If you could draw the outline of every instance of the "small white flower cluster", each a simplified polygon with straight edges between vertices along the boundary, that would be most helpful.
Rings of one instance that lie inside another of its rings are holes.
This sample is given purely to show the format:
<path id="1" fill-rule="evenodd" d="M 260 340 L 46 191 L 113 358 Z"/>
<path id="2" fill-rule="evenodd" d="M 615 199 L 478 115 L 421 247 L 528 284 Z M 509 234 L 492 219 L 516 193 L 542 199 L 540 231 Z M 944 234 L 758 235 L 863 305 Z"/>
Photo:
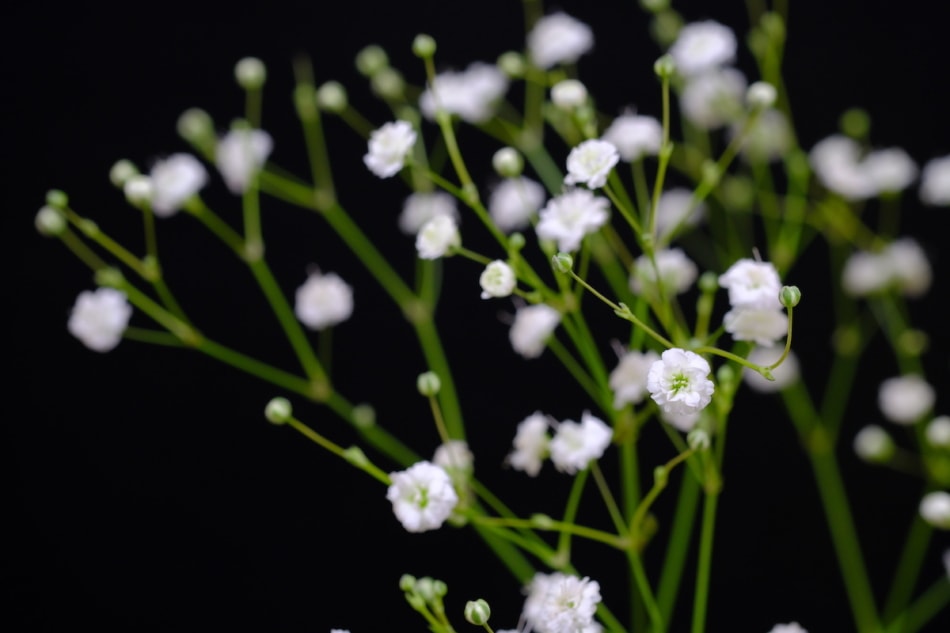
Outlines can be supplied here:
<path id="1" fill-rule="evenodd" d="M 591 189 L 596 189 L 604 186 L 611 171 L 619 161 L 620 157 L 617 147 L 607 140 L 591 139 L 582 142 L 571 150 L 567 159 L 567 174 L 564 181 L 565 185 L 584 184 Z"/>
<path id="2" fill-rule="evenodd" d="M 427 221 L 418 231 L 415 243 L 419 258 L 432 260 L 441 258 L 449 254 L 452 249 L 461 245 L 461 239 L 456 220 L 451 215 L 439 214 Z"/>
<path id="3" fill-rule="evenodd" d="M 371 133 L 368 143 L 368 151 L 363 160 L 366 166 L 377 176 L 381 178 L 389 178 L 399 173 L 403 167 L 410 152 L 416 141 L 417 136 L 412 124 L 407 121 L 399 120 L 385 124 Z"/>
<path id="4" fill-rule="evenodd" d="M 617 365 L 609 376 L 609 385 L 614 393 L 613 407 L 618 410 L 627 404 L 639 404 L 646 398 L 647 390 L 647 379 L 650 368 L 660 357 L 658 353 L 652 350 L 643 352 L 636 350 L 630 350 L 622 355 Z"/>
<path id="5" fill-rule="evenodd" d="M 854 297 L 863 297 L 893 288 L 905 296 L 915 298 L 924 295 L 930 288 L 933 276 L 928 257 L 918 242 L 911 238 L 905 237 L 891 242 L 878 252 L 858 251 L 852 254 L 846 261 L 842 271 L 842 287 L 847 294 Z"/>
<path id="6" fill-rule="evenodd" d="M 904 150 L 897 148 L 875 150 L 865 153 L 857 141 L 841 134 L 834 134 L 818 142 L 809 153 L 809 160 L 817 176 L 828 189 L 851 201 L 863 200 L 886 194 L 898 193 L 912 184 L 919 174 L 917 166 Z"/>
<path id="7" fill-rule="evenodd" d="M 924 166 L 921 172 L 921 181 L 919 191 L 919 197 L 924 204 L 935 206 L 950 206 L 950 155 L 930 159 Z"/>
<path id="8" fill-rule="evenodd" d="M 387 490 L 386 497 L 392 504 L 394 514 L 407 531 L 417 533 L 440 528 L 454 510 L 458 502 L 458 496 L 453 486 L 451 478 L 444 468 L 427 461 L 421 461 L 402 471 L 390 473 L 391 483 Z"/>
<path id="9" fill-rule="evenodd" d="M 353 289 L 335 273 L 327 273 L 313 272 L 296 291 L 295 300 L 295 312 L 298 319 L 310 329 L 321 330 L 338 324 L 348 319 L 353 313 Z"/>
<path id="10" fill-rule="evenodd" d="M 503 261 L 499 260 L 494 260 L 488 264 L 481 274 L 479 280 L 480 285 L 482 289 L 481 298 L 484 299 L 505 297 L 510 296 L 516 287 L 517 279 L 515 274 L 510 265 Z"/>
<path id="11" fill-rule="evenodd" d="M 922 419 L 934 406 L 936 399 L 936 393 L 933 387 L 919 375 L 912 374 L 889 378 L 882 382 L 878 391 L 878 405 L 885 418 L 892 422 L 902 425 L 913 425 Z"/>
<path id="12" fill-rule="evenodd" d="M 626 113 L 615 118 L 606 129 L 602 135 L 602 139 L 609 142 L 617 149 L 620 159 L 626 162 L 633 162 L 641 159 L 646 156 L 654 156 L 658 154 L 662 143 L 662 126 L 656 118 L 632 113 Z"/>
<path id="13" fill-rule="evenodd" d="M 528 359 L 537 358 L 544 350 L 548 340 L 560 322 L 561 316 L 558 310 L 546 304 L 536 304 L 518 308 L 509 331 L 509 340 L 515 352 Z"/>
<path id="14" fill-rule="evenodd" d="M 549 200 L 540 212 L 536 230 L 538 237 L 543 240 L 555 241 L 560 252 L 572 252 L 577 250 L 585 236 L 598 230 L 606 223 L 609 217 L 609 199 L 597 196 L 587 189 L 579 188 L 569 190 Z"/>
<path id="15" fill-rule="evenodd" d="M 177 153 L 154 163 L 147 178 L 150 195 L 148 202 L 157 217 L 170 217 L 179 211 L 185 203 L 204 187 L 208 179 L 208 174 L 201 162 L 191 154 Z M 145 177 L 134 177 L 125 182 L 126 195 L 129 196 L 130 191 L 142 186 L 140 179 Z"/>
<path id="16" fill-rule="evenodd" d="M 663 412 L 677 416 L 691 416 L 698 413 L 710 403 L 714 390 L 714 383 L 707 378 L 711 371 L 709 363 L 701 356 L 691 351 L 675 348 L 664 351 L 661 355 L 650 367 L 647 378 L 647 389 L 653 399 Z"/>
<path id="17" fill-rule="evenodd" d="M 457 116 L 469 123 L 476 124 L 484 122 L 494 114 L 496 104 L 504 95 L 508 87 L 508 79 L 496 66 L 481 62 L 475 62 L 462 71 L 449 71 L 438 74 L 420 97 L 419 106 L 424 116 L 431 120 L 435 118 L 437 111 L 441 110 Z"/>
<path id="18" fill-rule="evenodd" d="M 671 295 L 684 293 L 692 286 L 698 275 L 698 270 L 694 262 L 688 258 L 683 250 L 678 248 L 656 250 L 653 261 L 645 254 L 638 257 L 633 264 L 630 280 L 630 287 L 636 294 L 642 294 L 656 298 L 660 296 L 670 297 Z M 663 295 L 659 295 L 658 280 L 663 291 Z"/>
<path id="19" fill-rule="evenodd" d="M 536 412 L 526 418 L 519 423 L 513 442 L 513 449 L 506 460 L 514 468 L 534 477 L 539 474 L 545 458 L 549 456 L 557 471 L 573 474 L 588 467 L 591 461 L 601 458 L 612 439 L 612 430 L 605 422 L 584 410 L 580 423 L 570 419 L 559 422 L 554 422 L 540 412 Z M 553 436 L 549 434 L 550 427 L 554 428 Z"/>
<path id="20" fill-rule="evenodd" d="M 273 150 L 273 141 L 271 136 L 263 130 L 237 128 L 230 131 L 218 141 L 215 150 L 215 162 L 229 190 L 237 196 L 245 193 Z"/>
<path id="21" fill-rule="evenodd" d="M 559 64 L 572 64 L 593 47 L 593 33 L 589 26 L 563 12 L 555 12 L 539 19 L 527 35 L 527 44 L 530 60 L 540 69 L 549 69 Z"/>
<path id="22" fill-rule="evenodd" d="M 546 197 L 546 193 L 542 185 L 531 179 L 522 176 L 505 179 L 493 188 L 489 196 L 488 207 L 489 214 L 496 225 L 502 232 L 509 233 L 526 228 L 530 223 L 531 218 L 535 217 L 543 205 Z"/>
<path id="23" fill-rule="evenodd" d="M 762 262 L 751 259 L 740 259 L 718 278 L 720 286 L 727 289 L 731 308 L 724 316 L 723 320 L 725 329 L 736 340 L 751 341 L 760 346 L 772 346 L 787 334 L 788 320 L 780 300 L 781 284 L 776 268 L 770 262 Z"/>
<path id="24" fill-rule="evenodd" d="M 527 595 L 523 610 L 523 616 L 528 629 L 542 633 L 598 633 L 603 629 L 594 619 L 597 606 L 601 601 L 600 587 L 598 583 L 587 577 L 582 578 L 558 572 L 548 574 L 536 573 L 527 587 Z"/>
<path id="25" fill-rule="evenodd" d="M 90 349 L 99 352 L 109 352 L 119 344 L 131 318 L 133 310 L 124 293 L 114 288 L 101 287 L 93 291 L 84 291 L 79 294 L 71 311 L 67 324 L 68 331 Z"/>

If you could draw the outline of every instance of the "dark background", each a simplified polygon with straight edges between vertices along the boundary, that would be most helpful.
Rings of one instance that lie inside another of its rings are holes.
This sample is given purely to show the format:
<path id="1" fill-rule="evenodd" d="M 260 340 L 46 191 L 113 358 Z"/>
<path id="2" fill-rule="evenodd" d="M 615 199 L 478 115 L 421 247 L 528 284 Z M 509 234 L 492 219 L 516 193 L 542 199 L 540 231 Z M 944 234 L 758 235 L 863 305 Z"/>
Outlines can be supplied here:
<path id="1" fill-rule="evenodd" d="M 380 485 L 290 431 L 266 424 L 262 406 L 278 391 L 195 353 L 124 343 L 107 355 L 89 352 L 64 327 L 75 295 L 94 286 L 90 275 L 61 245 L 36 235 L 32 222 L 48 188 L 68 191 L 75 209 L 136 246 L 139 221 L 107 179 L 114 160 L 128 157 L 145 170 L 155 157 L 188 149 L 175 133 L 175 119 L 188 106 L 208 109 L 220 128 L 243 112 L 242 94 L 232 81 L 233 63 L 250 54 L 269 64 L 263 125 L 275 138 L 273 161 L 303 174 L 307 168 L 290 99 L 294 55 L 310 54 L 318 80 L 344 80 L 354 103 L 376 124 L 390 118 L 353 71 L 352 58 L 365 43 L 381 43 L 413 84 L 422 81 L 421 64 L 407 51 L 415 32 L 429 32 L 439 40 L 438 61 L 458 68 L 522 46 L 520 3 L 494 0 L 477 3 L 335 3 L 331 6 L 271 4 L 204 15 L 196 6 L 65 13 L 39 3 L 7 12 L 4 137 L 10 139 L 4 232 L 12 248 L 13 358 L 6 394 L 5 435 L 11 487 L 3 516 L 13 532 L 2 549 L 6 630 L 32 632 L 87 625 L 103 631 L 267 630 L 288 632 L 423 627 L 396 588 L 400 574 L 433 575 L 449 582 L 449 606 L 461 631 L 463 602 L 481 596 L 493 604 L 495 629 L 514 627 L 522 603 L 516 585 L 470 531 L 446 529 L 424 535 L 407 535 L 396 522 Z M 715 558 L 709 630 L 766 631 L 776 622 L 799 621 L 812 632 L 852 629 L 810 473 L 790 427 L 762 395 L 748 395 L 732 428 Z M 950 60 L 943 40 L 948 12 L 932 3 L 792 3 L 786 75 L 802 144 L 807 147 L 834 130 L 842 110 L 855 105 L 869 109 L 875 145 L 902 145 L 920 162 L 950 152 L 946 81 Z M 529 363 L 512 355 L 501 315 L 511 304 L 479 301 L 472 266 L 451 261 L 440 322 L 455 369 L 479 473 L 527 511 L 556 509 L 568 480 L 549 471 L 537 481 L 500 469 L 517 421 L 539 408 L 561 418 L 580 416 L 586 398 L 554 370 L 551 354 Z M 303 281 L 309 264 L 336 271 L 355 286 L 355 318 L 335 330 L 334 372 L 345 396 L 370 399 L 388 428 L 425 456 L 436 443 L 425 401 L 414 395 L 414 378 L 424 368 L 410 329 L 353 258 L 340 250 L 321 218 L 274 203 L 265 207 L 265 231 L 276 274 L 290 293 Z M 185 216 L 160 225 L 170 283 L 196 320 L 218 339 L 292 370 L 294 363 L 246 271 Z M 636 2 L 555 3 L 594 28 L 597 48 L 579 63 L 582 78 L 608 113 L 632 104 L 646 114 L 660 114 L 652 63 L 659 54 Z M 917 481 L 858 464 L 843 441 L 842 455 L 847 485 L 861 484 L 854 507 L 879 592 L 887 588 L 904 525 L 920 498 Z M 360 160 L 365 146 L 338 122 L 328 120 L 331 149 L 343 202 L 366 231 L 384 244 L 407 274 L 412 271 L 412 242 L 396 235 L 395 220 L 405 191 L 396 180 L 380 182 L 368 175 Z M 934 326 L 947 286 L 943 237 L 931 231 L 946 210 L 922 208 L 908 195 L 907 230 L 930 250 L 938 279 L 929 296 L 911 305 L 916 318 Z M 871 396 L 879 381 L 897 372 L 886 354 L 862 368 L 863 397 L 856 397 L 846 429 L 880 420 Z M 806 298 L 796 316 L 804 334 L 802 355 L 820 359 L 827 344 L 825 307 Z M 743 3 L 680 3 L 686 19 L 714 18 L 746 32 Z M 298 416 L 344 446 L 356 438 L 346 426 L 320 407 L 297 401 Z M 941 347 L 925 359 L 940 390 L 937 412 L 947 412 L 946 336 Z M 590 570 L 617 614 L 626 609 L 607 564 Z M 237 205 L 218 183 L 203 194 L 224 217 L 238 219 Z M 924 575 L 925 583 L 943 572 L 938 557 L 950 542 L 938 533 Z M 688 600 L 673 627 L 682 631 L 689 623 Z M 823 279 L 818 255 L 810 271 Z"/>

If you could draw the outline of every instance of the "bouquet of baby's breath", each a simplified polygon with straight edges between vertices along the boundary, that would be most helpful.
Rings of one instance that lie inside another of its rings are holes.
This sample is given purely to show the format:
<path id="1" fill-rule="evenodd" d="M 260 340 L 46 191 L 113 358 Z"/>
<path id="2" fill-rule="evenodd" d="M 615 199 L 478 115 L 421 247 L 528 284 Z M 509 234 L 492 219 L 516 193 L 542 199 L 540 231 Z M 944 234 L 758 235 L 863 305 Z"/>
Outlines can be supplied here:
<path id="1" fill-rule="evenodd" d="M 660 53 L 653 61 L 660 111 L 603 113 L 575 63 L 593 47 L 593 30 L 573 16 L 525 2 L 525 46 L 485 62 L 443 71 L 434 37 L 417 34 L 411 47 L 425 71 L 425 85 L 411 85 L 379 46 L 363 48 L 355 63 L 391 116 L 387 121 L 368 121 L 340 83 L 318 81 L 306 59 L 297 59 L 294 97 L 310 171 L 298 174 L 269 160 L 274 142 L 261 120 L 266 68 L 256 57 L 238 60 L 234 76 L 246 93 L 245 116 L 223 132 L 206 111 L 191 108 L 178 118 L 178 132 L 193 149 L 157 160 L 145 174 L 132 161 L 118 160 L 109 177 L 141 215 L 145 236 L 142 254 L 116 241 L 61 191 L 50 191 L 35 221 L 40 233 L 57 238 L 94 272 L 98 289 L 81 291 L 68 320 L 68 330 L 94 352 L 109 352 L 123 340 L 189 348 L 273 385 L 275 397 L 261 406 L 267 421 L 288 427 L 379 482 L 380 494 L 407 532 L 467 529 L 524 588 L 520 621 L 494 622 L 487 601 L 473 595 L 462 612 L 446 609 L 447 578 L 403 576 L 399 587 L 432 632 L 447 633 L 470 626 L 544 633 L 705 630 L 717 524 L 731 519 L 718 513 L 730 417 L 740 399 L 770 397 L 783 407 L 812 468 L 856 632 L 925 630 L 950 604 L 950 550 L 943 556 L 948 575 L 921 578 L 924 561 L 936 553 L 932 531 L 950 528 L 950 417 L 938 414 L 936 390 L 923 361 L 925 354 L 947 355 L 910 321 L 908 302 L 928 292 L 933 276 L 926 251 L 901 231 L 900 196 L 916 184 L 923 205 L 950 206 L 950 157 L 930 159 L 922 168 L 902 149 L 870 146 L 867 116 L 855 109 L 813 147 L 799 146 L 781 73 L 786 21 L 781 10 L 755 10 L 745 40 L 754 68 L 736 66 L 740 39 L 731 27 L 711 20 L 687 22 L 664 0 L 643 0 Z M 344 266 L 308 270 L 292 297 L 283 292 L 269 259 L 281 246 L 268 240 L 263 219 L 274 200 L 315 213 L 378 284 L 355 292 L 377 292 L 399 308 L 427 366 L 415 377 L 417 395 L 429 404 L 432 431 L 428 441 L 401 436 L 393 412 L 374 409 L 374 385 L 338 382 L 330 363 L 331 333 L 359 309 Z M 174 232 L 178 215 L 199 223 L 245 264 L 298 362 L 284 368 L 216 340 L 213 328 L 198 328 L 164 275 L 159 233 Z M 468 427 L 452 368 L 458 363 L 514 363 L 525 372 L 547 362 L 584 396 L 572 413 L 548 411 L 543 401 L 499 408 L 492 438 L 504 427 L 507 458 L 500 466 L 533 478 L 552 468 L 570 487 L 556 513 L 513 504 L 489 485 L 471 445 L 484 426 Z M 872 464 L 910 472 L 921 481 L 921 496 L 888 588 L 872 587 L 835 452 L 842 443 Z M 443 285 L 470 288 L 471 301 L 503 303 L 508 312 L 509 359 L 449 358 L 442 331 L 475 326 L 436 318 Z M 351 211 L 330 166 L 401 183 L 398 253 L 388 253 L 364 231 L 369 218 Z M 821 365 L 822 384 L 803 381 L 794 320 L 797 306 L 817 290 L 831 297 L 825 309 L 834 336 Z M 875 388 L 879 415 L 852 437 L 841 433 L 861 362 L 889 350 L 893 376 Z M 330 125 L 352 128 L 365 148 L 362 164 L 337 165 L 323 130 Z M 354 428 L 361 441 L 342 446 L 332 426 L 308 424 L 307 402 L 317 404 Z M 241 209 L 240 222 L 228 221 L 201 196 L 218 176 Z M 612 553 L 625 571 L 624 577 L 596 578 L 580 552 Z M 470 158 L 465 142 L 475 132 L 493 149 L 488 160 Z M 799 260 L 820 247 L 829 265 L 808 277 Z M 411 279 L 395 263 L 409 249 L 416 257 Z M 604 594 L 627 596 L 617 605 L 601 599 Z M 644 450 L 646 434 L 664 438 Z M 772 631 L 804 631 L 791 622 Z"/>

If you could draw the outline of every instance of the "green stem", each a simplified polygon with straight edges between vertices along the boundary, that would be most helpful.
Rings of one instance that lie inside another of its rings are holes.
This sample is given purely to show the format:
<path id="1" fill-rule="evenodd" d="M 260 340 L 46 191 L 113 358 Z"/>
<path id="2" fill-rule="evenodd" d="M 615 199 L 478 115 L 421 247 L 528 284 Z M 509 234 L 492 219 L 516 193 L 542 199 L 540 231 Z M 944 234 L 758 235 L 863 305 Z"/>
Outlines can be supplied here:
<path id="1" fill-rule="evenodd" d="M 700 537 L 700 547 L 695 588 L 692 624 L 691 633 L 703 633 L 705 630 L 714 539 L 715 521 L 719 495 L 719 491 L 707 491 L 705 496 Z"/>

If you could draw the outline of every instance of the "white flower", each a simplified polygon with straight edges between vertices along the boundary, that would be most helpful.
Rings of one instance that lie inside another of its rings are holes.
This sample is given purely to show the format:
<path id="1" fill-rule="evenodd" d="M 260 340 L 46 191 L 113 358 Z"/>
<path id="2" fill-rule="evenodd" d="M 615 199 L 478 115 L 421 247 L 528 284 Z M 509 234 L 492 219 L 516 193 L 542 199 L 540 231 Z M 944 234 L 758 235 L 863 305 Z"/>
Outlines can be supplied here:
<path id="1" fill-rule="evenodd" d="M 934 388 L 919 375 L 909 374 L 902 376 L 889 378 L 881 383 L 878 393 L 878 404 L 885 418 L 898 424 L 910 425 L 916 422 L 933 407 L 936 397 Z"/>
<path id="2" fill-rule="evenodd" d="M 630 287 L 636 294 L 650 294 L 655 295 L 657 291 L 657 278 L 659 278 L 666 294 L 681 294 L 689 289 L 698 276 L 698 270 L 696 266 L 680 248 L 659 250 L 655 252 L 656 267 L 647 255 L 641 255 L 635 260 L 630 279 Z"/>
<path id="3" fill-rule="evenodd" d="M 474 466 L 474 456 L 465 440 L 451 440 L 447 443 L 440 444 L 434 452 L 433 463 L 450 473 L 454 472 L 465 473 L 472 473 Z"/>
<path id="4" fill-rule="evenodd" d="M 927 426 L 925 430 L 925 434 L 927 441 L 931 446 L 943 448 L 950 448 L 950 416 L 943 415 L 934 418 Z"/>
<path id="5" fill-rule="evenodd" d="M 582 578 L 558 572 L 549 574 L 537 573 L 528 584 L 523 614 L 527 627 L 539 633 L 589 633 L 593 630 L 601 630 L 594 620 L 597 605 L 601 602 L 600 585 L 586 577 Z"/>
<path id="6" fill-rule="evenodd" d="M 353 295 L 352 288 L 335 273 L 320 274 L 318 271 L 310 274 L 305 282 L 296 290 L 295 301 L 295 312 L 297 317 L 303 324 L 312 329 L 319 330 L 335 325 L 349 318 L 353 311 Z"/>
<path id="7" fill-rule="evenodd" d="M 798 359 L 794 352 L 790 351 L 788 355 L 780 365 L 771 371 L 774 380 L 768 380 L 757 371 L 749 368 L 744 368 L 742 374 L 743 381 L 754 391 L 762 393 L 773 393 L 782 390 L 798 381 L 800 374 L 800 368 Z M 747 360 L 757 365 L 766 367 L 770 366 L 778 360 L 784 352 L 784 346 L 770 346 L 768 347 L 754 347 L 747 356 Z"/>
<path id="8" fill-rule="evenodd" d="M 554 308 L 545 304 L 536 304 L 519 308 L 516 312 L 512 325 L 509 331 L 509 338 L 514 350 L 525 358 L 535 358 L 541 355 L 549 338 L 559 323 L 561 318 L 560 313 Z"/>
<path id="9" fill-rule="evenodd" d="M 540 68 L 547 69 L 562 63 L 573 63 L 593 47 L 593 33 L 589 26 L 562 12 L 556 12 L 539 19 L 527 35 L 527 45 L 530 57 L 533 63 Z"/>
<path id="10" fill-rule="evenodd" d="M 582 142 L 570 151 L 567 161 L 567 167 L 568 173 L 564 181 L 568 186 L 583 183 L 592 189 L 603 187 L 610 172 L 619 160 L 619 154 L 617 148 L 609 141 L 597 139 L 591 139 Z"/>
<path id="11" fill-rule="evenodd" d="M 534 477 L 539 474 L 544 459 L 548 453 L 548 447 L 550 439 L 548 435 L 549 422 L 546 416 L 540 412 L 536 412 L 519 422 L 513 442 L 514 449 L 508 456 L 507 461 L 515 469 L 526 472 L 529 476 Z"/>
<path id="12" fill-rule="evenodd" d="M 250 183 L 264 164 L 273 149 L 273 139 L 266 131 L 255 129 L 233 129 L 219 140 L 215 148 L 215 163 L 224 180 L 227 187 L 234 194 L 243 194 L 247 189 Z"/>
<path id="13" fill-rule="evenodd" d="M 569 110 L 582 106 L 587 100 L 588 96 L 588 92 L 583 83 L 575 79 L 565 79 L 560 81 L 551 87 L 551 100 L 553 104 L 562 109 Z"/>
<path id="14" fill-rule="evenodd" d="M 659 354 L 651 349 L 643 353 L 634 349 L 625 353 L 609 376 L 609 385 L 614 393 L 613 407 L 618 410 L 626 404 L 638 404 L 644 400 L 647 392 L 646 387 L 648 372 L 653 363 L 659 359 Z"/>
<path id="15" fill-rule="evenodd" d="M 932 280 L 932 271 L 927 255 L 915 240 L 904 237 L 896 240 L 885 247 L 883 251 L 876 253 L 860 251 L 853 253 L 846 261 L 842 271 L 842 286 L 845 292 L 852 296 L 864 296 L 879 292 L 891 287 L 895 288 L 902 294 L 909 297 L 920 297 L 929 290 Z"/>
<path id="16" fill-rule="evenodd" d="M 745 110 L 743 102 L 747 83 L 745 76 L 735 68 L 728 67 L 711 70 L 689 78 L 680 93 L 680 106 L 684 117 L 699 128 L 710 130 L 717 129 L 744 116 Z"/>
<path id="17" fill-rule="evenodd" d="M 506 262 L 499 260 L 495 260 L 488 264 L 481 274 L 479 280 L 480 285 L 482 289 L 481 298 L 486 299 L 494 297 L 505 297 L 511 295 L 516 285 L 516 277 L 513 270 Z"/>
<path id="18" fill-rule="evenodd" d="M 876 193 L 894 193 L 899 192 L 911 185 L 916 179 L 918 172 L 918 168 L 916 164 L 904 150 L 899 148 L 886 148 L 870 152 L 861 163 L 861 169 L 866 172 L 868 178 L 874 185 Z"/>
<path id="19" fill-rule="evenodd" d="M 878 425 L 871 424 L 861 428 L 854 438 L 853 447 L 856 454 L 862 459 L 869 462 L 882 462 L 887 460 L 893 455 L 895 448 L 894 442 L 886 430 Z"/>
<path id="20" fill-rule="evenodd" d="M 702 412 L 698 411 L 683 413 L 668 412 L 661 409 L 659 414 L 662 421 L 672 426 L 683 433 L 687 433 L 693 429 L 701 417 Z"/>
<path id="21" fill-rule="evenodd" d="M 375 175 L 381 178 L 388 178 L 398 174 L 403 167 L 407 157 L 415 143 L 417 137 L 416 132 L 409 121 L 398 120 L 385 124 L 371 133 L 368 143 L 368 152 L 363 156 L 364 163 Z"/>
<path id="22" fill-rule="evenodd" d="M 925 494 L 919 505 L 919 512 L 922 518 L 933 526 L 942 529 L 946 529 L 950 530 L 950 493 L 942 491 L 935 491 Z"/>
<path id="23" fill-rule="evenodd" d="M 760 113 L 752 125 L 745 133 L 742 143 L 741 150 L 743 157 L 750 161 L 759 162 L 770 162 L 784 158 L 791 146 L 793 139 L 792 128 L 785 114 L 775 109 L 766 109 Z M 732 138 L 738 135 L 742 127 L 741 124 L 734 124 L 731 133 Z"/>
<path id="24" fill-rule="evenodd" d="M 732 308 L 749 308 L 781 310 L 783 308 L 779 296 L 781 289 L 781 284 L 778 273 L 773 264 L 751 259 L 739 259 L 726 272 L 719 276 L 718 280 L 721 287 L 728 289 L 729 301 Z"/>
<path id="25" fill-rule="evenodd" d="M 885 256 L 878 253 L 859 251 L 849 255 L 842 269 L 842 289 L 849 295 L 855 297 L 864 296 L 881 291 L 891 283 L 890 264 Z"/>
<path id="26" fill-rule="evenodd" d="M 538 213 L 544 202 L 546 195 L 544 188 L 537 182 L 525 177 L 506 178 L 492 190 L 489 198 L 488 209 L 491 216 L 498 228 L 504 232 L 508 233 L 528 227 L 531 217 Z"/>
<path id="27" fill-rule="evenodd" d="M 114 288 L 101 287 L 94 291 L 84 291 L 79 294 L 71 311 L 67 324 L 68 331 L 90 349 L 99 352 L 108 352 L 118 345 L 127 327 L 133 311 L 124 293 Z"/>
<path id="28" fill-rule="evenodd" d="M 455 219 L 447 215 L 437 215 L 424 224 L 418 232 L 415 245 L 420 259 L 437 259 L 446 255 L 450 249 L 461 244 L 461 239 Z"/>
<path id="29" fill-rule="evenodd" d="M 550 441 L 549 448 L 551 461 L 559 471 L 573 474 L 587 467 L 590 462 L 601 457 L 612 439 L 612 429 L 600 419 L 585 411 L 582 415 L 580 423 L 570 420 L 565 420 L 557 424 L 554 436 Z"/>
<path id="30" fill-rule="evenodd" d="M 660 359 L 654 362 L 648 373 L 647 388 L 652 398 L 665 412 L 675 414 L 686 414 L 698 412 L 707 406 L 711 400 L 714 389 L 712 381 L 707 378 L 711 370 L 707 361 L 696 353 L 678 348 L 672 348 L 663 352 Z"/>
<path id="31" fill-rule="evenodd" d="M 625 114 L 615 118 L 604 132 L 602 138 L 616 146 L 621 159 L 627 162 L 638 160 L 645 156 L 658 154 L 662 143 L 662 127 L 659 121 L 653 117 L 630 114 Z"/>
<path id="32" fill-rule="evenodd" d="M 950 206 L 950 155 L 930 159 L 923 167 L 919 191 L 920 200 L 925 204 L 935 206 Z"/>
<path id="33" fill-rule="evenodd" d="M 386 498 L 393 504 L 393 510 L 397 518 L 408 532 L 422 532 L 439 528 L 451 514 L 459 499 L 453 487 L 451 479 L 444 469 L 427 461 L 420 461 L 403 471 L 389 473 L 391 483 L 387 490 Z"/>
<path id="34" fill-rule="evenodd" d="M 771 346 L 787 335 L 788 320 L 786 314 L 783 310 L 771 309 L 747 308 L 734 308 L 726 313 L 723 318 L 724 328 L 737 341 L 751 341 L 760 346 Z"/>
<path id="35" fill-rule="evenodd" d="M 807 631 L 796 622 L 784 624 L 776 624 L 768 633 L 807 633 Z"/>
<path id="36" fill-rule="evenodd" d="M 655 222 L 658 235 L 663 241 L 668 242 L 670 237 L 689 227 L 699 224 L 705 216 L 706 207 L 703 203 L 695 201 L 692 190 L 680 187 L 662 192 L 657 205 Z"/>
<path id="37" fill-rule="evenodd" d="M 850 200 L 859 200 L 872 197 L 876 191 L 876 186 L 871 180 L 868 173 L 860 168 L 861 148 L 855 140 L 840 134 L 834 134 L 818 142 L 809 153 L 809 161 L 817 176 L 828 189 Z"/>
<path id="38" fill-rule="evenodd" d="M 682 27 L 668 52 L 673 58 L 677 71 L 684 76 L 692 76 L 732 62 L 736 56 L 737 43 L 734 33 L 729 27 L 712 20 L 688 23 Z"/>
<path id="39" fill-rule="evenodd" d="M 416 235 L 425 223 L 439 215 L 446 215 L 458 221 L 459 215 L 455 197 L 443 191 L 436 191 L 432 192 L 416 192 L 410 195 L 405 199 L 399 221 L 399 227 L 402 232 L 408 235 Z"/>
<path id="40" fill-rule="evenodd" d="M 151 198 L 151 207 L 157 217 L 168 217 L 179 211 L 186 201 L 193 196 L 206 184 L 208 176 L 204 167 L 192 154 L 178 153 L 156 162 L 151 169 L 149 176 L 152 187 Z"/>
<path id="41" fill-rule="evenodd" d="M 494 65 L 481 62 L 475 62 L 462 72 L 450 71 L 439 73 L 420 97 L 419 106 L 423 114 L 430 120 L 434 119 L 437 110 L 443 110 L 473 124 L 482 123 L 491 117 L 495 109 L 495 105 L 504 95 L 508 87 L 508 80 L 504 73 Z"/>
<path id="42" fill-rule="evenodd" d="M 609 200 L 603 197 L 597 196 L 587 189 L 573 189 L 549 200 L 545 207 L 540 212 L 536 231 L 540 239 L 556 241 L 560 251 L 567 252 L 578 250 L 582 240 L 586 235 L 595 231 L 605 224 L 608 218 Z"/>

